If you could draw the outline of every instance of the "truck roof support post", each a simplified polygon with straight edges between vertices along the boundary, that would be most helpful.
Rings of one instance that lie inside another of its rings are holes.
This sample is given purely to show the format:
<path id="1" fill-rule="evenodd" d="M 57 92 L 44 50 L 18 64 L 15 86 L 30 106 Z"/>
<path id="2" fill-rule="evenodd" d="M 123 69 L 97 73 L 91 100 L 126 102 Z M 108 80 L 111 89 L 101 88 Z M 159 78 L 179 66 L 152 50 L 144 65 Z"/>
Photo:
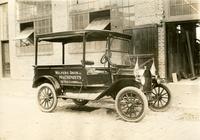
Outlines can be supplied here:
<path id="1" fill-rule="evenodd" d="M 35 44 L 36 42 L 35 51 L 35 65 L 37 65 L 38 53 L 38 38 L 36 36 L 36 39 Z"/>
<path id="2" fill-rule="evenodd" d="M 86 34 L 84 34 L 83 37 L 83 60 L 82 64 L 83 62 L 83 67 L 85 67 L 85 60 L 86 46 Z"/>
<path id="3" fill-rule="evenodd" d="M 62 43 L 62 63 L 64 66 L 65 62 L 65 43 Z"/>
<path id="4" fill-rule="evenodd" d="M 111 35 L 109 34 L 107 41 L 108 41 L 107 45 L 108 45 L 108 48 L 107 49 L 108 49 L 107 52 L 110 55 L 110 50 L 111 48 L 110 48 L 110 45 L 111 45 L 111 40 L 110 39 L 111 39 Z M 110 69 L 110 63 L 108 62 L 108 67 Z M 110 56 L 109 56 L 110 57 Z M 109 59 L 110 59 L 110 58 Z"/>

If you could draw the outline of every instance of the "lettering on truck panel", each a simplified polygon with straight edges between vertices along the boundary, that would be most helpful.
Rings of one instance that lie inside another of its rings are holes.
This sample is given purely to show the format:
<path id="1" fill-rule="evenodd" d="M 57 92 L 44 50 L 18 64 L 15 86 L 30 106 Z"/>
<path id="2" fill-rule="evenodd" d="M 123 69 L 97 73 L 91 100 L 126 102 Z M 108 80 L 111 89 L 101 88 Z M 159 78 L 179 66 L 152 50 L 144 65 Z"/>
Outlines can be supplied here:
<path id="1" fill-rule="evenodd" d="M 73 82 L 77 81 L 75 82 L 80 82 L 82 80 L 81 73 L 80 71 L 74 71 L 70 70 L 66 71 L 62 70 L 61 71 L 57 70 L 56 69 L 55 74 L 58 75 L 58 79 L 59 78 L 61 83 L 69 83 L 75 81 Z"/>

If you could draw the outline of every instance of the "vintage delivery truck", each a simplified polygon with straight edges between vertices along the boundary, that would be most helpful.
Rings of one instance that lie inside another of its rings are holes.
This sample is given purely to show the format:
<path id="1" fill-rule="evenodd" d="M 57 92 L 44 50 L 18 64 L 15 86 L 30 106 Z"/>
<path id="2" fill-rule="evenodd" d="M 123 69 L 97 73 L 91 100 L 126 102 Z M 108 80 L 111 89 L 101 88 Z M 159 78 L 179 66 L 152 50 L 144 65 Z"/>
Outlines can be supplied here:
<path id="1" fill-rule="evenodd" d="M 35 57 L 34 74 L 33 87 L 38 89 L 37 94 L 38 103 L 41 110 L 45 112 L 51 112 L 56 108 L 57 104 L 58 98 L 67 99 L 72 99 L 76 105 L 84 105 L 93 100 L 99 100 L 105 96 L 109 96 L 115 100 L 115 107 L 118 114 L 124 121 L 137 122 L 143 118 L 148 107 L 155 111 L 162 111 L 169 107 L 171 97 L 169 89 L 165 85 L 161 84 L 159 79 L 151 74 L 151 73 L 147 67 L 144 73 L 138 79 L 134 73 L 134 65 L 131 56 L 130 47 L 131 35 L 121 33 L 104 30 L 82 30 L 80 31 L 71 31 L 37 35 L 35 43 Z M 38 60 L 39 52 L 39 42 L 52 42 L 61 43 L 60 47 L 62 54 L 60 63 L 56 65 L 38 65 L 39 59 Z M 105 41 L 104 52 L 102 56 L 99 60 L 100 66 L 95 65 L 94 61 L 90 56 L 90 60 L 87 59 L 87 42 L 92 42 L 95 41 Z M 81 60 L 75 64 L 70 64 L 70 59 L 66 61 L 66 46 L 71 43 L 77 43 L 82 44 L 81 53 Z M 117 64 L 114 55 L 116 53 L 121 54 L 126 59 L 122 62 Z M 128 49 L 115 50 L 116 45 L 115 40 L 120 44 L 120 48 L 127 47 Z"/>

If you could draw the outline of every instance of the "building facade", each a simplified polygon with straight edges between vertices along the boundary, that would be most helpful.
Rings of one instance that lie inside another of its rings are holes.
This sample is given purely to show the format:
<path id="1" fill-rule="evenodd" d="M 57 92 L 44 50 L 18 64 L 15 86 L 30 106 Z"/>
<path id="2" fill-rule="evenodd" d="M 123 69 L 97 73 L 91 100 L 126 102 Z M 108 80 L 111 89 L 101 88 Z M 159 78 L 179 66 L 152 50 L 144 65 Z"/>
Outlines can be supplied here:
<path id="1" fill-rule="evenodd" d="M 199 75 L 199 61 L 198 50 L 192 50 L 193 53 L 192 58 L 195 63 L 189 67 L 191 61 L 187 50 L 188 42 L 192 46 L 196 45 L 194 40 L 197 38 L 197 30 L 200 25 L 200 0 L 0 0 L 0 52 L 1 56 L 0 61 L 0 78 L 9 77 L 16 79 L 31 79 L 33 76 L 34 54 L 34 42 L 35 35 L 39 34 L 63 31 L 86 29 L 103 29 L 128 33 L 133 36 L 132 45 L 133 55 L 145 60 L 150 56 L 154 58 L 158 74 L 163 78 L 172 79 L 171 73 L 176 73 L 180 76 L 188 77 L 192 74 Z M 42 43 L 39 48 L 40 48 L 39 64 L 61 64 L 60 56 L 61 52 L 58 46 L 60 45 L 53 43 Z M 87 57 L 90 57 L 98 59 L 103 54 L 103 50 L 100 46 L 105 45 L 101 42 L 92 44 L 89 44 L 88 52 L 91 54 Z M 80 47 L 73 49 L 69 47 L 66 59 L 67 59 L 69 63 L 76 63 L 76 58 L 80 57 Z M 101 26 L 95 26 L 93 25 L 100 22 Z M 183 42 L 188 39 L 190 41 Z"/>

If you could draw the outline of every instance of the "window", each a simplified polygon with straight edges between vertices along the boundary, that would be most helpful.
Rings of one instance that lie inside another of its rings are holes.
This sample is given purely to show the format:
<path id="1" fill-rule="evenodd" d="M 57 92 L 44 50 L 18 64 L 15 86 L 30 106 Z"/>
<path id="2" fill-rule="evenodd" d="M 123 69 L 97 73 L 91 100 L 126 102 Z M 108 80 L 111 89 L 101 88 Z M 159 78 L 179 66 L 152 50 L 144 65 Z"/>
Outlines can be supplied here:
<path id="1" fill-rule="evenodd" d="M 110 25 L 111 30 L 116 31 L 123 31 L 123 29 L 127 28 L 131 28 L 136 25 L 135 24 L 135 7 L 134 3 L 135 4 L 133 0 L 70 0 L 69 3 L 69 7 L 71 23 L 71 28 L 69 28 L 69 30 L 73 30 L 84 29 L 91 21 L 91 19 L 95 19 L 93 18 L 100 16 L 96 13 L 103 11 L 110 11 L 108 12 L 101 13 L 100 15 L 105 17 L 104 13 L 108 14 L 107 15 L 110 19 L 111 24 Z M 93 13 L 95 14 L 90 14 Z"/>
<path id="2" fill-rule="evenodd" d="M 170 0 L 170 4 L 169 2 L 170 8 L 170 16 L 174 16 L 187 15 L 196 14 L 200 14 L 200 1 L 198 0 Z"/>
<path id="3" fill-rule="evenodd" d="M 35 32 L 36 35 L 39 34 L 49 33 L 52 32 L 52 19 L 50 18 L 44 18 L 46 19 L 41 19 L 37 20 L 34 22 Z"/>
<path id="4" fill-rule="evenodd" d="M 20 40 L 20 46 L 24 46 L 33 45 L 34 43 L 34 33 L 33 22 L 29 22 L 25 23 L 21 23 L 20 26 L 20 33 L 18 37 L 16 38 Z"/>
<path id="5" fill-rule="evenodd" d="M 51 1 L 49 0 L 38 1 L 34 0 L 17 0 L 17 20 L 19 24 L 19 34 L 17 38 L 21 40 L 17 42 L 17 54 L 20 55 L 33 55 L 34 53 L 34 39 L 35 35 L 47 33 L 51 33 L 52 31 L 52 16 Z M 49 54 L 53 53 L 53 47 L 51 43 L 41 43 L 39 48 L 40 50 L 39 51 L 43 54 Z"/>
<path id="6" fill-rule="evenodd" d="M 52 31 L 52 20 L 51 18 L 48 18 L 44 19 L 37 20 L 33 23 L 36 23 L 34 24 L 35 28 L 35 32 L 36 36 L 38 34 L 51 33 Z M 45 42 L 41 42 L 40 44 L 39 51 L 40 53 L 44 53 L 44 54 L 48 53 L 52 53 L 53 51 L 53 47 L 51 43 Z"/>
<path id="7" fill-rule="evenodd" d="M 133 6 L 123 7 L 113 8 L 111 11 L 111 28 L 112 26 L 111 30 L 120 31 L 122 31 L 124 29 L 131 28 L 135 26 L 135 17 L 134 4 Z"/>
<path id="8" fill-rule="evenodd" d="M 82 14 L 75 14 L 71 15 L 71 22 L 72 28 L 70 29 L 75 30 L 84 29 L 88 24 L 88 18 L 89 20 L 88 13 L 84 13 Z"/>
<path id="9" fill-rule="evenodd" d="M 92 29 L 96 30 L 94 29 L 101 30 L 109 30 L 111 29 L 110 24 L 110 10 L 102 10 L 104 11 L 90 12 L 89 15 L 89 19 L 90 23 L 88 25 L 85 29 Z"/>
<path id="10" fill-rule="evenodd" d="M 40 0 L 42 1 L 34 0 L 17 0 L 17 20 L 22 21 L 24 20 L 25 21 L 34 19 L 43 18 L 51 16 L 51 12 L 52 10 L 51 5 L 51 1 L 49 0 Z"/>

